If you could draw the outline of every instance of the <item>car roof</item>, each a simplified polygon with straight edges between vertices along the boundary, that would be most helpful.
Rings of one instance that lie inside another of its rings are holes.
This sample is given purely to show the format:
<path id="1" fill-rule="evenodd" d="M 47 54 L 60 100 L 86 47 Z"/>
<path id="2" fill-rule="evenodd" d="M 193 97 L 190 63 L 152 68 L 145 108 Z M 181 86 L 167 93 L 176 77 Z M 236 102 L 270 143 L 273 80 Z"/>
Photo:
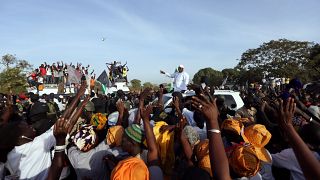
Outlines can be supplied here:
<path id="1" fill-rule="evenodd" d="M 214 94 L 217 95 L 221 94 L 222 95 L 227 94 L 231 94 L 235 93 L 237 94 L 240 92 L 229 90 L 215 90 Z M 184 93 L 182 93 L 182 96 L 185 97 L 193 96 L 195 95 L 195 91 L 187 91 Z M 172 93 L 168 93 L 163 95 L 166 97 L 172 97 Z"/>

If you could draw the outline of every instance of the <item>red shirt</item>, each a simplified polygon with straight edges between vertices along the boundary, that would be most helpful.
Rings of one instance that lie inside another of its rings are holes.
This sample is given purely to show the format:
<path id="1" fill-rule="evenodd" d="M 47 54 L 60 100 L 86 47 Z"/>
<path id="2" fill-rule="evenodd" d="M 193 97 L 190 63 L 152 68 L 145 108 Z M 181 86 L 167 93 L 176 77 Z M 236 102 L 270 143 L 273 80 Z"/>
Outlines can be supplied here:
<path id="1" fill-rule="evenodd" d="M 47 73 L 45 68 L 40 68 L 40 72 L 42 76 L 46 75 L 46 73 Z"/>

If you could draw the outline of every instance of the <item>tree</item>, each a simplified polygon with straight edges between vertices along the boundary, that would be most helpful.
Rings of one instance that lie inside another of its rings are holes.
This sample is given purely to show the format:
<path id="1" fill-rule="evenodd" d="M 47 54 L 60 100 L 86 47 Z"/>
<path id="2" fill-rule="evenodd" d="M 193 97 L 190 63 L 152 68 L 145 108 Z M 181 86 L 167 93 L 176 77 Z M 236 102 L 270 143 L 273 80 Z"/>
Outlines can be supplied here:
<path id="1" fill-rule="evenodd" d="M 153 88 L 153 84 L 149 82 L 145 82 L 143 85 L 144 90 L 146 88 Z"/>
<path id="2" fill-rule="evenodd" d="M 250 49 L 243 53 L 239 62 L 236 68 L 240 70 L 254 70 L 251 72 L 259 72 L 265 74 L 270 77 L 287 77 L 292 78 L 297 76 L 304 80 L 308 80 L 306 69 L 306 65 L 309 60 L 310 49 L 314 44 L 306 41 L 292 41 L 285 39 L 280 39 L 278 40 L 273 40 L 267 43 L 264 43 L 255 49 Z"/>
<path id="3" fill-rule="evenodd" d="M 16 57 L 15 56 L 10 54 L 5 54 L 7 55 L 2 56 L 1 62 L 0 64 L 4 65 L 7 70 L 10 66 L 11 65 L 15 64 L 17 61 Z"/>
<path id="4" fill-rule="evenodd" d="M 27 79 L 25 74 L 23 72 L 32 66 L 25 60 L 18 60 L 15 56 L 8 54 L 7 54 L 3 56 L 0 62 L 4 67 L 4 69 L 0 74 L 0 84 L 1 84 L 0 88 L 0 92 L 4 93 L 8 93 L 11 91 L 14 93 L 26 92 L 27 83 Z"/>
<path id="5" fill-rule="evenodd" d="M 208 79 L 208 85 L 211 86 L 220 86 L 222 84 L 223 80 L 223 76 L 222 72 L 215 70 L 209 67 L 200 70 L 195 74 L 193 78 L 193 82 L 196 84 L 200 84 L 201 82 L 201 78 L 203 77 L 207 77 Z"/>
<path id="6" fill-rule="evenodd" d="M 138 92 L 141 88 L 141 81 L 137 79 L 134 79 L 130 81 L 131 85 L 131 89 L 137 91 L 138 89 Z"/>
<path id="7" fill-rule="evenodd" d="M 307 64 L 309 76 L 310 76 L 312 80 L 319 80 L 320 74 L 320 44 L 317 44 L 313 46 L 310 53 L 310 60 Z"/>
<path id="8" fill-rule="evenodd" d="M 224 69 L 221 71 L 223 75 L 224 78 L 228 77 L 228 82 L 235 82 L 238 78 L 240 74 L 240 71 L 233 68 L 228 68 Z"/>

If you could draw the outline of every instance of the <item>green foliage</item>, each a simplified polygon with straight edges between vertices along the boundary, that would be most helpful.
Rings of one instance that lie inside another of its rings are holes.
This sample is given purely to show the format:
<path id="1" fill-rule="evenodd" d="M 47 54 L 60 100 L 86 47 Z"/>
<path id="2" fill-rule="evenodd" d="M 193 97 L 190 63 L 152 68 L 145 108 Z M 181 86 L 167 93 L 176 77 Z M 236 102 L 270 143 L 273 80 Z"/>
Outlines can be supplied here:
<path id="1" fill-rule="evenodd" d="M 26 80 L 26 76 L 23 74 L 22 73 L 20 68 L 9 68 L 0 73 L 0 84 L 1 84 L 0 88 L 0 92 L 5 93 L 9 93 L 11 89 L 14 94 L 27 91 L 26 90 L 27 84 Z"/>
<path id="2" fill-rule="evenodd" d="M 206 68 L 199 70 L 194 76 L 193 78 L 193 82 L 196 84 L 200 84 L 201 81 L 201 77 L 208 77 L 209 83 L 208 85 L 211 86 L 220 86 L 222 83 L 224 78 L 223 77 L 223 73 L 219 71 L 215 70 L 211 68 Z"/>
<path id="3" fill-rule="evenodd" d="M 27 80 L 26 75 L 22 72 L 31 67 L 31 65 L 25 60 L 18 60 L 15 56 L 8 54 L 7 54 L 3 56 L 0 62 L 4 67 L 4 69 L 0 74 L 0 84 L 1 84 L 0 88 L 0 92 L 3 93 L 8 93 L 11 91 L 14 93 L 26 92 L 27 83 Z"/>
<path id="4" fill-rule="evenodd" d="M 310 61 L 306 64 L 308 71 L 309 75 L 312 79 L 313 80 L 319 80 L 320 74 L 320 44 L 316 44 L 311 50 L 310 55 Z"/>
<path id="5" fill-rule="evenodd" d="M 144 90 L 146 88 L 153 88 L 153 84 L 149 82 L 145 82 L 143 85 Z"/>
<path id="6" fill-rule="evenodd" d="M 310 79 L 306 70 L 307 66 L 306 66 L 309 60 L 310 50 L 313 44 L 309 42 L 305 41 L 292 41 L 285 39 L 281 39 L 277 40 L 273 40 L 269 42 L 263 44 L 255 49 L 250 49 L 243 53 L 241 57 L 240 61 L 236 68 L 243 72 L 240 74 L 246 76 L 253 75 L 261 76 L 264 72 L 268 77 L 287 77 L 291 78 L 298 77 L 303 80 L 307 81 Z M 251 70 L 249 74 L 242 71 L 248 71 Z M 256 72 L 259 74 L 252 74 Z M 243 76 L 242 79 L 246 79 Z"/>
<path id="7" fill-rule="evenodd" d="M 235 82 L 238 78 L 240 74 L 240 71 L 237 70 L 232 68 L 228 68 L 224 69 L 221 71 L 223 75 L 224 79 L 226 77 L 228 77 L 228 82 Z"/>
<path id="8" fill-rule="evenodd" d="M 134 79 L 130 81 L 131 85 L 131 90 L 138 91 L 141 89 L 141 81 L 137 79 Z"/>

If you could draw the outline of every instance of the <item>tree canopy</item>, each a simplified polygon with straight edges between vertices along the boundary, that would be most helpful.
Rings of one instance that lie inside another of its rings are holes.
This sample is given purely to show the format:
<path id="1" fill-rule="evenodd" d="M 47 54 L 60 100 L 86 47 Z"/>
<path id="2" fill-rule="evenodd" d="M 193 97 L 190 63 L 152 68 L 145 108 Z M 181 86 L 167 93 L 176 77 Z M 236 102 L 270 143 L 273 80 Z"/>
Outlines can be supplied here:
<path id="1" fill-rule="evenodd" d="M 276 77 L 287 77 L 291 78 L 298 77 L 303 80 L 309 80 L 308 74 L 306 70 L 308 63 L 310 59 L 310 52 L 314 44 L 310 42 L 304 41 L 293 41 L 285 39 L 280 39 L 278 40 L 273 40 L 269 42 L 264 43 L 255 49 L 250 49 L 243 53 L 241 57 L 240 61 L 236 67 L 238 69 L 241 71 L 249 71 L 258 73 L 257 76 Z M 247 75 L 247 73 L 242 73 L 243 75 Z"/>
<path id="2" fill-rule="evenodd" d="M 0 84 L 1 84 L 0 88 L 0 92 L 4 93 L 8 93 L 11 91 L 14 93 L 26 92 L 27 83 L 27 79 L 25 73 L 23 72 L 31 67 L 31 65 L 25 60 L 17 60 L 17 58 L 13 55 L 7 54 L 3 56 L 2 57 L 0 63 L 3 67 L 4 66 L 3 70 L 0 74 Z"/>
<path id="3" fill-rule="evenodd" d="M 193 82 L 196 84 L 200 84 L 201 82 L 201 78 L 203 77 L 207 77 L 208 79 L 208 85 L 211 86 L 220 86 L 222 84 L 224 77 L 223 78 L 223 73 L 219 71 L 213 69 L 209 67 L 210 68 L 205 68 L 200 70 L 195 74 L 193 78 Z"/>
<path id="4" fill-rule="evenodd" d="M 133 79 L 130 81 L 131 85 L 131 90 L 137 91 L 141 90 L 141 81 L 137 79 Z"/>

